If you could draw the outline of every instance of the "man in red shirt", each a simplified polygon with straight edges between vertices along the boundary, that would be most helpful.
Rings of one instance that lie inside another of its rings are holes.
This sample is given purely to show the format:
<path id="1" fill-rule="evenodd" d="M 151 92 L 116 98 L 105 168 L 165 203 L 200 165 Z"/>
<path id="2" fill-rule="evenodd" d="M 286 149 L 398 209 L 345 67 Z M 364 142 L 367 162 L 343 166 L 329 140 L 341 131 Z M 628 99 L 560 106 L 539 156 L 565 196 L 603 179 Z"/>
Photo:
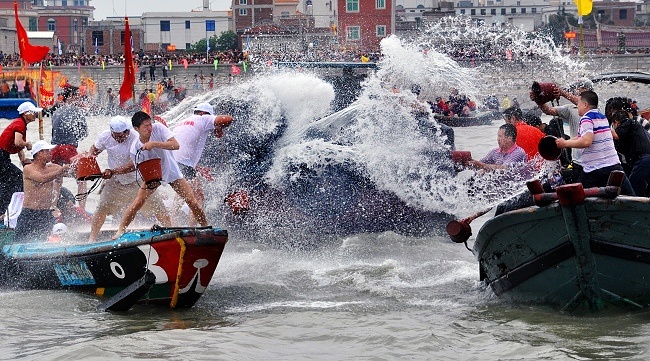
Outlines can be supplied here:
<path id="1" fill-rule="evenodd" d="M 12 197 L 13 193 L 23 191 L 23 176 L 22 171 L 11 162 L 10 154 L 18 154 L 21 164 L 25 165 L 26 161 L 23 149 L 31 150 L 32 144 L 26 141 L 26 137 L 27 125 L 35 120 L 37 115 L 43 109 L 34 106 L 31 102 L 24 102 L 18 106 L 19 117 L 7 126 L 0 135 L 0 213 L 5 213 Z"/>
<path id="2" fill-rule="evenodd" d="M 513 106 L 504 110 L 503 115 L 506 123 L 512 124 L 516 127 L 517 133 L 517 137 L 516 141 L 517 145 L 524 149 L 527 155 L 527 160 L 530 160 L 538 154 L 538 145 L 540 141 L 545 135 L 542 131 L 535 127 L 526 124 L 523 119 L 523 114 L 520 108 Z"/>

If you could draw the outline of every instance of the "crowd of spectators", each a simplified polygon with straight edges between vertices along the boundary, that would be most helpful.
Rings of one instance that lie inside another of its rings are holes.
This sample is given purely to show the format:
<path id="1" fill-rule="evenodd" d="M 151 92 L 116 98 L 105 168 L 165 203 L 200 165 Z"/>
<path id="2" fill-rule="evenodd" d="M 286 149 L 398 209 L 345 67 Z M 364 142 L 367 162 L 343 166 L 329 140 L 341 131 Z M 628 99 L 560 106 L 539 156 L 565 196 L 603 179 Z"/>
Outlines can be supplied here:
<path id="1" fill-rule="evenodd" d="M 307 51 L 278 51 L 268 50 L 252 54 L 250 59 L 246 59 L 246 54 L 238 50 L 223 52 L 210 52 L 206 58 L 206 53 L 146 53 L 142 51 L 134 53 L 134 60 L 138 66 L 154 64 L 163 68 L 171 60 L 173 66 L 182 66 L 185 60 L 190 64 L 213 64 L 216 58 L 219 64 L 241 63 L 244 59 L 262 63 L 273 62 L 307 61 L 312 62 L 320 61 L 343 62 L 359 62 L 364 61 L 375 62 L 379 60 L 381 54 L 362 51 L 319 49 L 314 48 Z M 51 53 L 46 60 L 46 66 L 103 66 L 108 66 L 123 65 L 124 61 L 122 54 L 103 55 L 99 54 L 64 54 L 60 55 Z M 21 61 L 18 53 L 11 54 L 0 51 L 0 64 L 4 67 L 21 67 Z"/>
<path id="2" fill-rule="evenodd" d="M 147 65 L 153 62 L 158 65 L 163 66 L 171 60 L 173 65 L 182 65 L 185 59 L 188 64 L 213 64 L 215 59 L 221 63 L 238 63 L 244 60 L 244 54 L 239 50 L 223 52 L 209 52 L 207 59 L 205 53 L 146 53 L 142 50 L 134 53 L 134 61 L 139 65 Z M 46 65 L 59 66 L 102 66 L 102 61 L 105 66 L 118 65 L 123 65 L 124 61 L 122 54 L 103 55 L 101 54 L 84 54 L 80 55 L 69 53 L 59 55 L 52 53 L 46 58 Z M 21 66 L 21 61 L 18 53 L 11 54 L 0 51 L 0 65 L 13 67 L 17 67 Z"/>

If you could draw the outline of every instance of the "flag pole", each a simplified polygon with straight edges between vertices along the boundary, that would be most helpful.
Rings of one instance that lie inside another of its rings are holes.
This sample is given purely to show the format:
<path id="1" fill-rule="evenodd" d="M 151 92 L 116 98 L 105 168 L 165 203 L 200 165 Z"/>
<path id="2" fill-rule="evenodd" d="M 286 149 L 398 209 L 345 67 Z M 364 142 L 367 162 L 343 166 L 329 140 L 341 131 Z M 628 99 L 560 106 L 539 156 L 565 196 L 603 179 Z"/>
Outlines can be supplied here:
<path id="1" fill-rule="evenodd" d="M 579 16 L 579 28 L 580 44 L 580 48 L 581 56 L 584 60 L 584 41 L 583 24 L 583 20 L 582 16 Z"/>
<path id="2" fill-rule="evenodd" d="M 37 103 L 40 108 L 41 103 L 40 96 L 40 88 L 43 81 L 42 77 L 43 75 L 43 62 L 40 63 L 39 79 L 35 89 L 37 89 L 36 93 Z M 44 122 L 42 112 L 39 112 L 39 138 L 40 140 L 44 140 Z"/>

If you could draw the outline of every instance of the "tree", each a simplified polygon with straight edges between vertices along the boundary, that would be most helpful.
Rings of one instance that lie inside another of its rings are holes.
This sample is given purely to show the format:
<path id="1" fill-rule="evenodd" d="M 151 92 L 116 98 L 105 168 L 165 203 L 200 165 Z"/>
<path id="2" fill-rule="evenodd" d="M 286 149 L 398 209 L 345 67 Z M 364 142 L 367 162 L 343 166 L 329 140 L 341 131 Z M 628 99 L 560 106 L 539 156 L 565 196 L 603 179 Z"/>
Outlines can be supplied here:
<path id="1" fill-rule="evenodd" d="M 236 50 L 238 47 L 238 42 L 237 35 L 232 31 L 227 31 L 220 33 L 222 34 L 218 37 L 215 35 L 209 38 L 210 51 L 223 51 Z M 190 46 L 189 52 L 198 53 L 206 53 L 206 40 L 207 39 L 203 38 Z"/>
<path id="2" fill-rule="evenodd" d="M 568 25 L 577 26 L 577 18 L 572 14 L 565 12 L 565 8 L 563 7 L 558 9 L 557 13 L 549 16 L 549 21 L 539 30 L 543 33 L 549 35 L 557 46 L 565 43 L 564 32 L 570 30 Z M 586 25 L 589 20 L 593 23 L 594 22 L 592 17 L 588 17 L 588 19 L 584 19 Z"/>
<path id="3" fill-rule="evenodd" d="M 226 32 L 222 32 L 218 39 L 216 39 L 216 49 L 220 51 L 236 50 L 238 47 L 238 38 L 236 34 L 232 31 L 228 31 Z"/>

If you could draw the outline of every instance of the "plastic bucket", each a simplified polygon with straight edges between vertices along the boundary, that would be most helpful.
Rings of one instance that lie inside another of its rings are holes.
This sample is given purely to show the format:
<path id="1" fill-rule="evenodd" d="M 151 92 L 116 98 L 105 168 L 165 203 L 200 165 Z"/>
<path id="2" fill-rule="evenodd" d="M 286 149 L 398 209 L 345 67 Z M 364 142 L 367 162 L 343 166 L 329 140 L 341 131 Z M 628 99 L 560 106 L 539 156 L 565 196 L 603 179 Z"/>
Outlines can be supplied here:
<path id="1" fill-rule="evenodd" d="M 148 185 L 162 181 L 162 173 L 161 158 L 153 158 L 144 161 L 138 164 L 137 168 L 141 175 L 144 182 Z"/>
<path id="2" fill-rule="evenodd" d="M 82 181 L 93 180 L 102 177 L 102 172 L 99 166 L 95 157 L 80 157 L 77 163 L 77 180 Z"/>
<path id="3" fill-rule="evenodd" d="M 451 157 L 453 162 L 456 163 L 464 164 L 472 160 L 471 152 L 469 151 L 451 151 Z"/>
<path id="4" fill-rule="evenodd" d="M 541 156 L 545 159 L 551 161 L 557 160 L 561 153 L 561 149 L 557 147 L 556 142 L 555 142 L 557 138 L 549 135 L 541 139 L 538 145 L 538 150 Z"/>
<path id="5" fill-rule="evenodd" d="M 557 84 L 553 83 L 547 83 L 533 82 L 532 87 L 531 85 L 531 90 L 534 96 L 534 101 L 540 104 L 543 104 L 555 99 L 556 99 L 554 92 L 558 89 Z"/>

